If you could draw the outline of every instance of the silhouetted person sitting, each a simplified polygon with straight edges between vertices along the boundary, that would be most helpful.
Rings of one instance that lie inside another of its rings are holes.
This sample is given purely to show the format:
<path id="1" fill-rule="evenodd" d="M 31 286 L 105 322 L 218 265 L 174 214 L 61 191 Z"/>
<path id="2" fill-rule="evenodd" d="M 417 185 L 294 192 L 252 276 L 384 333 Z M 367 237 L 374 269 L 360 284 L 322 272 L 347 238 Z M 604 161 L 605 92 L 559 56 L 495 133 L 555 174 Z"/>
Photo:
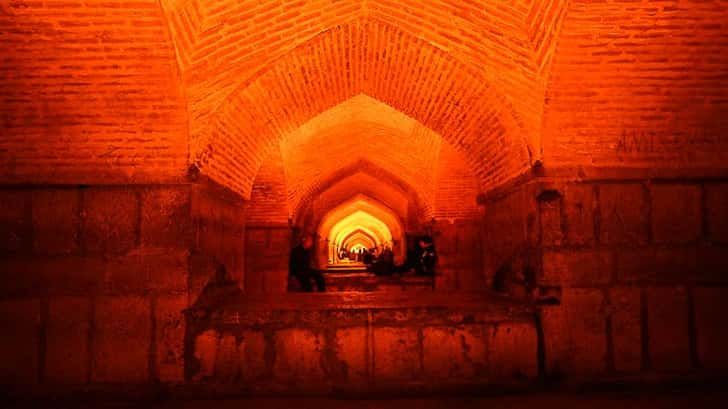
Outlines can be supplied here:
<path id="1" fill-rule="evenodd" d="M 195 310 L 198 318 L 205 316 L 220 306 L 225 304 L 228 300 L 237 298 L 242 295 L 242 291 L 239 287 L 237 281 L 233 280 L 223 263 L 218 263 L 214 276 L 210 279 L 202 290 L 200 294 L 190 308 L 190 310 Z"/>
<path id="2" fill-rule="evenodd" d="M 394 254 L 389 247 L 385 247 L 382 251 L 377 259 L 377 262 L 373 266 L 373 272 L 377 275 L 391 275 L 395 271 L 394 260 Z"/>
<path id="3" fill-rule="evenodd" d="M 374 251 L 375 250 L 372 249 L 365 251 L 363 255 L 363 262 L 367 267 L 371 266 L 374 262 Z"/>
<path id="4" fill-rule="evenodd" d="M 323 276 L 320 271 L 314 270 L 311 266 L 311 256 L 313 244 L 313 239 L 310 235 L 306 235 L 302 239 L 300 244 L 291 250 L 289 261 L 289 275 L 295 278 L 300 284 L 302 292 L 313 292 L 311 280 L 315 280 L 316 284 L 317 290 L 321 292 L 325 291 L 325 281 Z"/>
<path id="5" fill-rule="evenodd" d="M 424 236 L 419 239 L 417 250 L 418 254 L 414 268 L 417 275 L 430 276 L 434 276 L 435 272 L 434 268 L 437 262 L 437 255 L 433 241 L 430 236 Z"/>

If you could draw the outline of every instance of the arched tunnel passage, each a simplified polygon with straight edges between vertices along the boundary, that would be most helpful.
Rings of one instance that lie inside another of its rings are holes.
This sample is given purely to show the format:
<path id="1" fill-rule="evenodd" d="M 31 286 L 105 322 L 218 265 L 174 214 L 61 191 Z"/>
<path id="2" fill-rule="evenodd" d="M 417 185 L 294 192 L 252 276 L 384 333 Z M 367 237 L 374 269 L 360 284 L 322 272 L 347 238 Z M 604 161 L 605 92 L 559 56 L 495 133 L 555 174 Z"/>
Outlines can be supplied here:
<path id="1" fill-rule="evenodd" d="M 363 196 L 358 196 L 337 206 L 329 211 L 323 216 L 316 229 L 317 236 L 319 239 L 316 250 L 318 257 L 317 265 L 322 269 L 334 264 L 340 264 L 343 260 L 339 256 L 340 250 L 344 249 L 348 251 L 353 244 L 352 239 L 359 239 L 358 245 L 369 244 L 368 250 L 375 247 L 378 251 L 388 247 L 395 253 L 395 262 L 403 262 L 405 255 L 405 230 L 400 217 L 391 209 L 376 200 Z"/>

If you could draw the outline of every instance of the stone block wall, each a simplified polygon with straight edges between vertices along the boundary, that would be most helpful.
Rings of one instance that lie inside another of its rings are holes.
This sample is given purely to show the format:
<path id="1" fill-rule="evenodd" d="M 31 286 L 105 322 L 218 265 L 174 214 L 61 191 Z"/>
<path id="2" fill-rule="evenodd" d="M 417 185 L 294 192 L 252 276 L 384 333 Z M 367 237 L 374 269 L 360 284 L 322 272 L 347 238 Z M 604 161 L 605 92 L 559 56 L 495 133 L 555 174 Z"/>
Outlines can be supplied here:
<path id="1" fill-rule="evenodd" d="M 597 180 L 586 180 L 557 183 L 550 186 L 557 193 L 539 203 L 541 263 L 537 284 L 543 289 L 559 289 L 562 305 L 542 307 L 542 317 L 545 343 L 546 371 L 550 376 L 583 379 L 611 376 L 668 376 L 726 368 L 727 353 L 716 346 L 725 344 L 728 339 L 716 312 L 728 309 L 728 250 L 723 239 L 726 233 L 723 222 L 728 185 L 720 179 L 652 179 L 607 177 Z"/>
<path id="2" fill-rule="evenodd" d="M 726 369 L 727 353 L 716 346 L 728 343 L 728 337 L 717 315 L 728 307 L 728 267 L 725 214 L 728 209 L 728 184 L 719 177 L 646 177 L 643 172 L 591 171 L 590 175 L 579 175 L 559 171 L 533 178 L 487 197 L 484 220 L 484 274 L 492 283 L 499 268 L 512 260 L 503 291 L 517 297 L 530 294 L 524 288 L 524 264 L 534 269 L 533 296 L 545 302 L 559 300 L 559 305 L 542 305 L 540 316 L 544 337 L 544 374 L 552 378 L 583 382 L 617 378 L 678 377 L 685 374 L 703 374 Z"/>
<path id="3" fill-rule="evenodd" d="M 476 218 L 468 219 L 445 220 L 439 221 L 433 226 L 433 234 L 438 256 L 437 270 L 439 274 L 436 278 L 436 290 L 482 291 L 487 288 L 485 277 L 483 273 L 482 260 L 483 245 L 480 228 L 481 220 Z"/>
<path id="4" fill-rule="evenodd" d="M 188 263 L 192 238 L 192 227 L 189 222 L 190 195 L 188 185 L 141 185 L 137 186 L 61 186 L 3 187 L 0 194 L 0 299 L 3 332 L 0 353 L 0 380 L 3 385 L 19 387 L 36 385 L 90 385 L 102 383 L 146 383 L 151 381 L 176 382 L 182 379 L 184 321 L 180 312 L 187 304 Z"/>
<path id="5" fill-rule="evenodd" d="M 241 280 L 243 276 L 243 235 L 244 217 L 241 203 L 220 194 L 209 184 L 114 186 L 31 186 L 3 187 L 0 193 L 0 308 L 3 312 L 0 360 L 0 383 L 7 386 L 57 388 L 66 385 L 88 388 L 103 384 L 149 384 L 157 381 L 175 383 L 183 381 L 183 352 L 185 324 L 181 314 L 212 276 L 219 261 L 226 265 L 233 279 Z"/>
<path id="6" fill-rule="evenodd" d="M 532 313 L 492 312 L 499 309 L 482 301 L 478 308 L 468 309 L 453 307 L 378 308 L 375 303 L 369 307 L 346 309 L 317 308 L 313 310 L 279 309 L 275 307 L 223 311 L 218 319 L 195 336 L 194 345 L 195 372 L 188 374 L 192 384 L 203 389 L 212 388 L 219 393 L 264 392 L 331 392 L 386 391 L 402 393 L 411 388 L 422 391 L 444 391 L 450 388 L 497 388 L 532 385 L 538 375 L 537 346 L 537 333 Z"/>
<path id="7" fill-rule="evenodd" d="M 502 291 L 521 297 L 525 296 L 525 284 L 524 269 L 538 267 L 538 257 L 534 254 L 538 252 L 540 235 L 539 214 L 549 210 L 540 208 L 537 198 L 541 192 L 535 181 L 515 184 L 483 198 L 484 216 L 480 224 L 481 228 L 483 278 L 486 288 L 497 288 Z"/>
<path id="8" fill-rule="evenodd" d="M 245 279 L 245 288 L 247 292 L 280 293 L 287 291 L 288 262 L 291 245 L 291 230 L 288 224 L 282 225 L 265 225 L 247 226 L 245 233 L 245 269 L 247 273 Z"/>
<path id="9" fill-rule="evenodd" d="M 208 181 L 202 181 L 190 185 L 190 195 L 191 201 L 190 216 L 193 235 L 191 249 L 189 287 L 191 301 L 195 300 L 211 277 L 211 272 L 215 271 L 219 262 L 225 265 L 231 279 L 243 283 L 245 263 L 245 203 L 240 197 L 221 187 Z"/>

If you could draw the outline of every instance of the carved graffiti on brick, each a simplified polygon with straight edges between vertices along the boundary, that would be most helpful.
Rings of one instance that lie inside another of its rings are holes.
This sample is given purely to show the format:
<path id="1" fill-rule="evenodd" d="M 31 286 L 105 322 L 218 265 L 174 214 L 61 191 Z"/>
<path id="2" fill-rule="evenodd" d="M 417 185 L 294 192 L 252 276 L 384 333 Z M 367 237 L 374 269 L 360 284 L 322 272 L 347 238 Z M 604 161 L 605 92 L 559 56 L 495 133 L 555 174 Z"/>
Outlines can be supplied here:
<path id="1" fill-rule="evenodd" d="M 615 151 L 618 156 L 624 156 L 640 154 L 663 154 L 669 152 L 675 152 L 679 158 L 689 159 L 695 155 L 695 151 L 710 152 L 719 151 L 724 143 L 726 138 L 718 130 L 701 128 L 688 131 L 678 131 L 658 130 L 654 131 L 623 129 L 616 142 Z M 689 151 L 684 150 L 689 147 Z"/>

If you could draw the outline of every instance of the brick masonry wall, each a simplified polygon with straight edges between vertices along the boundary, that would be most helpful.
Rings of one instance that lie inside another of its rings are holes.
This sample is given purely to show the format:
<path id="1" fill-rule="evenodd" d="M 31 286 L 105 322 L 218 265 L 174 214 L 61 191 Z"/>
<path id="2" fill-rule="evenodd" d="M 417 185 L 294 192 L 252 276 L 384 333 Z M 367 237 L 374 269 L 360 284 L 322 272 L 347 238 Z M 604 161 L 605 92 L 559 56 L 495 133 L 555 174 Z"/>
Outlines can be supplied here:
<path id="1" fill-rule="evenodd" d="M 287 280 L 288 258 L 291 245 L 291 229 L 288 222 L 290 215 L 287 197 L 287 180 L 280 149 L 276 146 L 271 152 L 259 171 L 254 184 L 251 199 L 246 208 L 246 222 L 244 250 L 245 258 L 244 262 L 245 270 L 244 288 L 247 293 L 281 293 L 287 291 Z"/>
<path id="2" fill-rule="evenodd" d="M 429 204 L 433 201 L 437 160 L 442 142 L 441 136 L 388 105 L 365 95 L 360 94 L 316 116 L 294 131 L 286 134 L 280 144 L 282 154 L 285 165 L 290 209 L 297 209 L 309 193 L 314 191 L 333 173 L 354 163 L 365 160 L 397 177 L 417 191 L 424 202 Z"/>
<path id="3" fill-rule="evenodd" d="M 186 169 L 188 157 L 188 130 L 186 104 L 164 17 L 157 1 L 143 0 L 111 6 L 102 2 L 48 2 L 22 1 L 4 2 L 0 8 L 0 42 L 3 53 L 0 69 L 0 176 L 4 182 L 109 184 L 114 183 L 167 183 L 180 180 Z"/>
<path id="4" fill-rule="evenodd" d="M 250 201 L 246 209 L 246 222 L 251 225 L 262 224 L 287 224 L 290 213 L 287 201 L 286 192 L 286 188 L 287 184 L 283 161 L 279 149 L 273 149 L 266 160 L 263 162 L 253 185 Z"/>
<path id="5" fill-rule="evenodd" d="M 728 10 L 722 1 L 691 1 L 637 2 L 626 0 L 603 2 L 583 0 L 570 2 L 554 54 L 544 104 L 542 139 L 545 164 L 550 166 L 572 164 L 591 166 L 607 166 L 714 167 L 725 168 L 728 145 L 725 132 L 728 107 L 728 82 L 723 74 L 728 67 L 726 28 L 722 23 L 728 18 Z"/>
<path id="6" fill-rule="evenodd" d="M 477 202 L 477 197 L 480 192 L 478 181 L 473 176 L 471 170 L 462 154 L 448 144 L 442 144 L 437 163 L 437 170 L 434 212 L 433 216 L 438 219 L 475 218 L 480 214 Z"/>
<path id="7" fill-rule="evenodd" d="M 566 2 L 560 1 L 493 4 L 488 2 L 386 1 L 287 2 L 263 1 L 253 4 L 219 0 L 214 5 L 203 1 L 166 1 L 161 2 L 167 16 L 183 77 L 189 86 L 188 95 L 191 109 L 193 152 L 205 152 L 215 115 L 227 116 L 224 108 L 238 99 L 241 90 L 249 86 L 268 90 L 281 101 L 299 101 L 294 109 L 310 104 L 318 105 L 333 98 L 343 99 L 361 92 L 376 96 L 417 119 L 431 97 L 448 98 L 448 86 L 438 72 L 452 72 L 452 77 L 463 77 L 463 70 L 482 79 L 464 88 L 454 83 L 453 93 L 487 83 L 513 111 L 513 123 L 506 127 L 524 127 L 529 136 L 538 128 L 543 89 L 537 67 L 549 60 L 559 30 L 551 28 L 558 25 Z M 325 88 L 314 91 L 310 98 L 287 98 L 282 96 L 288 86 L 276 91 L 270 90 L 279 83 L 300 84 L 295 76 L 257 83 L 262 69 L 284 73 L 298 71 L 277 65 L 290 54 L 299 54 L 294 64 L 313 62 L 306 72 L 336 73 L 345 66 L 344 75 L 327 77 Z M 345 53 L 323 51 L 305 50 L 309 45 L 331 34 L 338 39 L 327 50 L 337 50 L 336 44 L 362 43 L 362 47 L 347 47 L 353 52 Z M 229 129 L 237 127 L 235 118 L 225 117 L 222 122 L 224 145 L 220 150 L 238 147 Z M 417 85 L 408 79 L 407 69 L 420 66 L 438 68 L 418 74 L 423 80 Z M 255 149 L 241 163 L 255 163 L 261 160 L 262 151 Z M 480 151 L 483 140 L 473 140 L 462 145 Z M 239 174 L 247 176 L 242 188 L 251 183 L 254 176 L 247 169 Z M 385 38 L 392 48 L 380 49 L 376 41 Z M 269 136 L 265 128 L 253 131 L 252 135 Z M 410 96 L 405 102 L 396 96 L 401 91 Z M 229 112 L 245 111 L 256 108 L 247 105 Z M 468 108 L 467 118 L 480 116 Z M 337 30 L 349 31 L 353 34 L 338 36 Z M 278 121 L 279 115 L 270 115 L 266 120 Z M 252 122 L 261 116 L 251 110 Z M 485 107 L 486 103 L 474 102 L 471 106 Z M 395 79 L 390 81 L 378 81 L 384 76 Z M 210 164 L 222 170 L 223 163 Z M 247 94 L 238 100 L 246 104 Z M 229 173 L 240 172 L 237 165 Z M 478 91 L 471 94 L 477 101 Z M 401 50 L 417 50 L 411 54 Z M 443 86 L 429 87 L 439 82 Z"/>
<path id="8" fill-rule="evenodd" d="M 484 186 L 492 186 L 522 172 L 529 164 L 528 150 L 518 122 L 509 104 L 473 70 L 448 57 L 442 51 L 415 37 L 410 37 L 394 26 L 376 21 L 364 21 L 337 26 L 275 61 L 275 65 L 248 83 L 241 84 L 208 124 L 202 135 L 193 135 L 192 158 L 210 158 L 201 166 L 212 178 L 247 196 L 252 186 L 256 171 L 269 147 L 280 141 L 282 137 L 318 114 L 361 93 L 383 101 L 439 134 L 465 154 L 474 165 L 473 172 Z M 385 63 L 388 44 L 407 40 L 407 49 L 424 50 L 420 53 L 399 53 L 404 61 L 393 64 Z M 440 67 L 439 72 L 451 72 L 446 76 L 437 76 L 433 68 L 430 80 L 419 82 L 410 73 L 413 66 Z M 351 52 L 328 52 L 339 44 L 353 44 L 363 37 L 371 38 L 361 47 L 347 47 Z M 272 94 L 279 103 L 262 106 L 259 101 L 270 100 Z M 434 97 L 438 100 L 436 113 L 428 107 Z M 385 75 L 394 80 L 383 81 Z M 469 101 L 466 109 L 461 101 Z M 431 58 L 433 63 L 425 63 Z"/>
<path id="9" fill-rule="evenodd" d="M 315 213 L 358 195 L 367 196 L 387 205 L 398 213 L 408 225 L 421 223 L 426 220 L 430 220 L 432 216 L 432 203 L 422 196 L 398 175 L 381 168 L 366 160 L 362 160 L 342 168 L 329 175 L 323 180 L 319 180 L 315 183 L 315 187 L 300 201 L 300 207 L 294 210 L 294 224 L 308 228 L 312 219 L 312 211 Z"/>
<path id="10" fill-rule="evenodd" d="M 192 227 L 189 221 L 190 197 L 189 187 L 184 185 L 145 185 L 139 186 L 95 186 L 82 188 L 70 186 L 3 187 L 0 191 L 0 304 L 3 333 L 1 337 L 0 382 L 4 385 L 92 385 L 106 382 L 135 384 L 153 381 L 174 382 L 182 380 L 183 361 L 182 344 L 185 329 L 180 311 L 188 305 L 187 283 Z"/>

